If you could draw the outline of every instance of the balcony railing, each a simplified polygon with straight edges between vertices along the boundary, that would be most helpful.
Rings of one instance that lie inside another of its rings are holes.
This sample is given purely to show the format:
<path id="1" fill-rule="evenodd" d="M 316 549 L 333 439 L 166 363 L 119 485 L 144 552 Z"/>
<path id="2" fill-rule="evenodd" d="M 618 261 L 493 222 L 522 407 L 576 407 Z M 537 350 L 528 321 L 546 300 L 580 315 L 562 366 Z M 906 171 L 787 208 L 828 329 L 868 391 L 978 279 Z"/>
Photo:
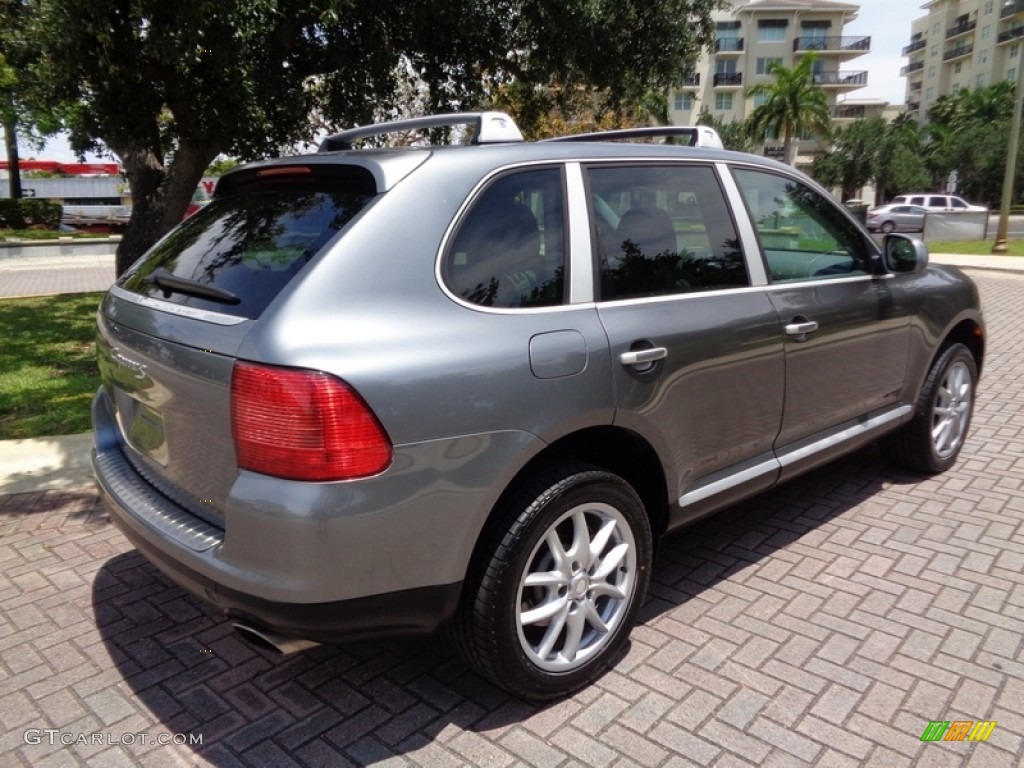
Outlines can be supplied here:
<path id="1" fill-rule="evenodd" d="M 920 102 L 908 101 L 906 104 L 907 111 L 911 112 L 915 112 L 920 110 Z"/>
<path id="2" fill-rule="evenodd" d="M 868 71 L 848 72 L 836 72 L 819 72 L 813 74 L 813 81 L 816 85 L 829 86 L 862 86 L 867 84 Z"/>
<path id="3" fill-rule="evenodd" d="M 974 47 L 973 43 L 960 45 L 944 53 L 943 57 L 943 61 L 946 62 L 969 55 L 973 53 Z"/>
<path id="4" fill-rule="evenodd" d="M 901 68 L 900 76 L 904 76 L 923 69 L 926 63 L 922 60 L 922 61 L 911 62 L 910 64 Z"/>
<path id="5" fill-rule="evenodd" d="M 870 52 L 871 36 L 866 37 L 852 36 L 802 36 L 794 39 L 793 52 L 817 50 L 818 51 L 839 51 Z"/>
<path id="6" fill-rule="evenodd" d="M 921 39 L 910 42 L 911 43 L 902 49 L 902 55 L 909 55 L 914 52 L 922 49 L 926 47 L 927 43 L 926 39 Z"/>
<path id="7" fill-rule="evenodd" d="M 866 114 L 866 109 L 865 105 L 839 105 L 834 108 L 833 115 L 835 119 L 863 119 Z"/>
<path id="8" fill-rule="evenodd" d="M 946 31 L 946 39 L 950 39 L 971 32 L 977 28 L 977 21 L 967 21 L 959 24 L 951 28 Z"/>
<path id="9" fill-rule="evenodd" d="M 1019 39 L 1019 38 L 1024 37 L 1024 27 L 1016 27 L 1000 33 L 997 38 L 997 44 Z"/>
<path id="10" fill-rule="evenodd" d="M 699 86 L 701 78 L 700 73 L 693 74 L 684 76 L 681 80 L 681 86 Z"/>
<path id="11" fill-rule="evenodd" d="M 721 72 L 714 74 L 713 83 L 714 86 L 742 86 L 742 73 L 738 72 Z"/>
<path id="12" fill-rule="evenodd" d="M 720 38 L 715 40 L 715 53 L 738 53 L 744 51 L 744 38 Z"/>
<path id="13" fill-rule="evenodd" d="M 921 91 L 923 87 L 923 82 L 919 80 L 909 84 L 909 91 L 914 92 Z"/>

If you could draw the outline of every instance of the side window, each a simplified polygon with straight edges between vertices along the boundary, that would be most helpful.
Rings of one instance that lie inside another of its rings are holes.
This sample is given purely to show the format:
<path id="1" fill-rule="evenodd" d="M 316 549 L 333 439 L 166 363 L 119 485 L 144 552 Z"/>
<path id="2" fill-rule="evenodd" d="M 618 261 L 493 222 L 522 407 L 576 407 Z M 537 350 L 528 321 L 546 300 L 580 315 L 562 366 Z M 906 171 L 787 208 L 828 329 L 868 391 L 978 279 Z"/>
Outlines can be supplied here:
<path id="1" fill-rule="evenodd" d="M 830 278 L 869 274 L 870 254 L 866 237 L 838 208 L 832 201 L 797 180 L 765 172 L 735 168 L 734 175 L 745 199 L 761 241 L 769 274 L 774 282 Z"/>
<path id="2" fill-rule="evenodd" d="M 507 308 L 553 306 L 564 302 L 565 246 L 562 173 L 556 167 L 508 173 L 493 181 L 472 204 L 459 226 L 442 262 L 442 276 L 447 286 L 457 295 L 468 301 L 482 306 Z"/>
<path id="3" fill-rule="evenodd" d="M 934 196 L 929 198 L 928 205 L 932 207 L 943 208 L 949 207 L 949 205 L 946 198 L 941 196 Z"/>
<path id="4" fill-rule="evenodd" d="M 955 209 L 960 209 L 962 210 L 968 207 L 966 202 L 961 199 L 957 197 L 950 197 L 949 200 L 951 207 Z"/>
<path id="5" fill-rule="evenodd" d="M 710 166 L 674 164 L 602 167 L 587 168 L 596 255 L 601 281 L 600 295 L 603 301 L 686 293 L 749 285 L 746 267 L 729 210 L 714 171 Z"/>
<path id="6" fill-rule="evenodd" d="M 910 202 L 915 205 L 924 206 L 925 204 L 925 198 L 922 196 L 917 196 L 910 198 Z"/>

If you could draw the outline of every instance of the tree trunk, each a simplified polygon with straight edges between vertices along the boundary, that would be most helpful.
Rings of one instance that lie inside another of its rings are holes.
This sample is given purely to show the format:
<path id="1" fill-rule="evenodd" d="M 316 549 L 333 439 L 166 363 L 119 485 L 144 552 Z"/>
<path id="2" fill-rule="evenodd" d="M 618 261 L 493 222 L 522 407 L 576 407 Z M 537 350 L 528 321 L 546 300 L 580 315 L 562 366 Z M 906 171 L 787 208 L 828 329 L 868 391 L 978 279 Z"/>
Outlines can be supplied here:
<path id="1" fill-rule="evenodd" d="M 793 133 L 788 127 L 784 133 L 784 139 L 783 152 L 785 164 L 795 167 L 796 163 L 796 143 L 793 138 Z"/>
<path id="2" fill-rule="evenodd" d="M 127 173 L 132 197 L 132 212 L 123 237 L 116 253 L 115 270 L 118 277 L 166 233 L 181 221 L 205 170 L 221 151 L 219 147 L 187 145 L 182 144 L 177 150 L 171 163 L 165 167 L 160 157 L 148 150 L 127 150 L 118 152 Z"/>
<path id="3" fill-rule="evenodd" d="M 18 199 L 23 197 L 20 174 L 20 161 L 17 142 L 17 125 L 12 115 L 6 114 L 3 120 L 3 126 L 5 134 L 6 152 L 8 162 L 9 184 L 9 195 L 11 199 Z"/>

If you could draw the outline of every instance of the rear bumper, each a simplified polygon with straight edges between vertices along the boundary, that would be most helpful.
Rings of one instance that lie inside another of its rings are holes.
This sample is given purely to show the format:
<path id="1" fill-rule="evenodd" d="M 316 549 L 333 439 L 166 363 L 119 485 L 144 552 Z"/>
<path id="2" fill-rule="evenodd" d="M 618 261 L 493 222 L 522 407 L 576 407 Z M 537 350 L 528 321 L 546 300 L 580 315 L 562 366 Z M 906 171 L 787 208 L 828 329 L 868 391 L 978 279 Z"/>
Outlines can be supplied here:
<path id="1" fill-rule="evenodd" d="M 322 583 L 305 587 L 301 572 L 293 579 L 275 578 L 273 574 L 245 570 L 225 555 L 225 532 L 200 520 L 157 492 L 132 466 L 120 448 L 113 422 L 101 391 L 93 401 L 94 444 L 91 463 L 101 495 L 113 520 L 133 546 L 173 582 L 191 592 L 229 616 L 288 635 L 326 642 L 358 639 L 384 635 L 422 634 L 434 631 L 455 613 L 461 591 L 461 581 L 396 590 L 338 600 L 309 600 L 310 595 L 330 589 Z M 323 579 L 343 582 L 359 576 L 347 573 L 344 558 L 339 558 Z M 253 589 L 238 588 L 237 584 L 251 584 Z"/>

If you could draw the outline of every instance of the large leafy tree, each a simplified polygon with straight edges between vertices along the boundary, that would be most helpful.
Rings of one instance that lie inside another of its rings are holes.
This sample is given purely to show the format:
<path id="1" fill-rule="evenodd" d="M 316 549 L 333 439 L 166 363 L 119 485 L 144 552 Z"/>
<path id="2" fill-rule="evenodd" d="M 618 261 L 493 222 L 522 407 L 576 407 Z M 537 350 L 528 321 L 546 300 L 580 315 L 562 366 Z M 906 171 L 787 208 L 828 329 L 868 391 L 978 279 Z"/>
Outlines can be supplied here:
<path id="1" fill-rule="evenodd" d="M 873 179 L 876 171 L 875 158 L 886 132 L 886 123 L 881 117 L 868 120 L 857 120 L 836 133 L 831 151 L 814 159 L 812 170 L 814 177 L 826 187 L 841 187 L 841 200 L 847 200 L 857 197 L 859 190 Z"/>
<path id="2" fill-rule="evenodd" d="M 773 79 L 750 86 L 746 92 L 748 96 L 762 96 L 765 101 L 754 109 L 747 120 L 753 136 L 761 140 L 771 130 L 783 138 L 784 161 L 791 166 L 795 163 L 795 136 L 807 133 L 815 133 L 825 138 L 829 138 L 831 131 L 831 112 L 823 89 L 813 82 L 813 65 L 817 55 L 812 51 L 801 58 L 794 67 L 790 68 L 776 62 L 770 65 L 767 71 Z"/>
<path id="3" fill-rule="evenodd" d="M 710 14 L 720 0 L 402 0 L 190 0 L 186 3 L 149 0 L 25 0 L 34 9 L 34 39 L 42 56 L 32 76 L 47 86 L 50 102 L 71 105 L 68 124 L 76 150 L 109 147 L 125 166 L 133 197 L 133 214 L 117 255 L 119 273 L 180 219 L 205 168 L 221 153 L 243 158 L 270 156 L 311 137 L 315 116 L 325 125 L 361 123 L 400 112 L 403 86 L 413 81 L 431 109 L 442 111 L 486 104 L 500 88 L 512 86 L 555 102 L 591 92 L 605 105 L 638 103 L 649 90 L 667 90 L 713 35 Z"/>
<path id="4" fill-rule="evenodd" d="M 1012 82 L 1002 81 L 989 86 L 962 90 L 948 96 L 941 97 L 929 111 L 922 151 L 931 174 L 933 187 L 941 188 L 955 170 L 959 192 L 969 198 L 980 202 L 999 200 L 1005 165 L 1015 86 Z"/>

